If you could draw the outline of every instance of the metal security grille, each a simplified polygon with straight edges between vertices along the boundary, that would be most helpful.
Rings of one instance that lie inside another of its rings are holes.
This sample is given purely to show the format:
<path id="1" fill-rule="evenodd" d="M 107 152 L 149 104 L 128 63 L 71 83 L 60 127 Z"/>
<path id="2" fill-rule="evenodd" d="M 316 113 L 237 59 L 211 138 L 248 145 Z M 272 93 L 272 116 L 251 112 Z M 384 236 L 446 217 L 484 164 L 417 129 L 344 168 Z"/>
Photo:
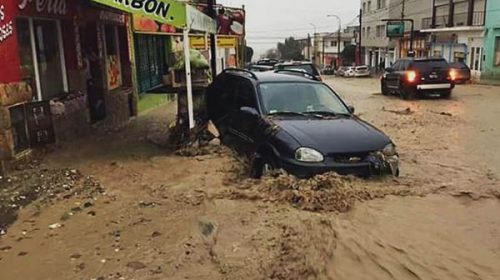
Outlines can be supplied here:
<path id="1" fill-rule="evenodd" d="M 167 73 L 168 68 L 166 61 L 166 53 L 167 51 L 165 41 L 168 37 L 163 36 L 140 34 L 135 34 L 135 50 L 137 69 L 137 77 L 139 88 L 139 92 L 143 93 L 153 88 L 162 84 L 162 76 Z"/>

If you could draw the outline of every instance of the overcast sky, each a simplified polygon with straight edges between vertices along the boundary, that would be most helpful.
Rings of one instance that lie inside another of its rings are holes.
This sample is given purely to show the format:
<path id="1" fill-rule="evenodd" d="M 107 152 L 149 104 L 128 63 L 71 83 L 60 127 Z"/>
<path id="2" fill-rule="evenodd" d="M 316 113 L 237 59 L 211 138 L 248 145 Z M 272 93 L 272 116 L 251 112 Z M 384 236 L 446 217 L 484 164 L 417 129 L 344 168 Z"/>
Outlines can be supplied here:
<path id="1" fill-rule="evenodd" d="M 217 0 L 217 4 L 222 4 L 227 6 L 240 7 L 245 4 L 247 15 L 247 37 L 248 45 L 254 48 L 256 52 L 257 58 L 268 49 L 276 47 L 277 42 L 282 41 L 287 37 L 292 36 L 299 38 L 306 38 L 308 33 L 313 34 L 314 30 L 313 24 L 317 26 L 317 32 L 335 32 L 338 26 L 337 20 L 331 17 L 327 17 L 328 14 L 335 14 L 341 17 L 343 26 L 347 24 L 357 22 L 356 16 L 359 12 L 360 4 L 360 0 Z"/>

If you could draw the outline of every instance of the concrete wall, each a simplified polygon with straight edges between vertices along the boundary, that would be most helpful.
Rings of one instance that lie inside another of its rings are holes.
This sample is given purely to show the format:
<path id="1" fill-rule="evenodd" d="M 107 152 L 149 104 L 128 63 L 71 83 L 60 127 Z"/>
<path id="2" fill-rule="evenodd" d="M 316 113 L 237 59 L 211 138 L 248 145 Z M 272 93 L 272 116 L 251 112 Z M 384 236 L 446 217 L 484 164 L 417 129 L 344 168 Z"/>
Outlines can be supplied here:
<path id="1" fill-rule="evenodd" d="M 485 27 L 486 31 L 484 41 L 485 39 L 485 51 L 486 57 L 484 67 L 483 78 L 493 80 L 500 80 L 500 66 L 495 66 L 496 52 L 495 48 L 496 46 L 496 38 L 500 36 L 500 1 L 491 0 L 487 2 L 486 22 Z"/>

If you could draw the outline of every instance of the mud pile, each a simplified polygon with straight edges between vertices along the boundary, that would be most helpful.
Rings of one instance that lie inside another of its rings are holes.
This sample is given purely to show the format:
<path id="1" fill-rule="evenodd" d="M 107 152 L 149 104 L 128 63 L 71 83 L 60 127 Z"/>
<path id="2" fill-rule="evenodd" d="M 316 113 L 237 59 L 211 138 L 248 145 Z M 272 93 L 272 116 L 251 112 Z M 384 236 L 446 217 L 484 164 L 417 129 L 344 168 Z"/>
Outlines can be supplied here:
<path id="1" fill-rule="evenodd" d="M 229 190 L 227 194 L 231 199 L 265 200 L 266 201 L 288 203 L 294 207 L 301 210 L 317 212 L 346 212 L 350 210 L 356 201 L 362 201 L 371 200 L 377 198 L 383 198 L 389 195 L 403 196 L 408 196 L 425 195 L 424 191 L 413 189 L 396 181 L 384 180 L 377 182 L 371 182 L 368 184 L 365 180 L 350 176 L 342 176 L 332 172 L 309 179 L 299 179 L 291 175 L 282 173 L 275 177 L 268 177 L 260 181 L 252 180 L 246 180 L 239 183 L 237 189 Z"/>
<path id="2" fill-rule="evenodd" d="M 0 177 L 0 230 L 4 230 L 17 219 L 17 211 L 31 203 L 37 201 L 40 207 L 52 204 L 59 200 L 68 199 L 75 196 L 91 197 L 104 191 L 99 182 L 92 177 L 81 174 L 78 170 L 70 169 L 48 169 L 40 167 L 32 167 L 32 168 L 20 171 L 8 177 Z"/>

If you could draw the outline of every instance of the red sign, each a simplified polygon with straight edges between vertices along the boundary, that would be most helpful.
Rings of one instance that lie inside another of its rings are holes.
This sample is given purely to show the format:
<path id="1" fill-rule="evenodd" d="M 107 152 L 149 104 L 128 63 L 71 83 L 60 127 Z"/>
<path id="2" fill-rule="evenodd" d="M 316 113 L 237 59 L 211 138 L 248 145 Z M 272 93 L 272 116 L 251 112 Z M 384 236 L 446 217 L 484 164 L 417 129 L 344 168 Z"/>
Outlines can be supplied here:
<path id="1" fill-rule="evenodd" d="M 17 46 L 17 39 L 15 35 L 15 24 L 14 19 L 16 16 L 15 1 L 3 1 L 0 4 L 0 65 L 3 65 L 0 68 L 0 83 L 6 83 L 20 81 L 19 57 L 17 54 L 18 51 Z"/>
<path id="2" fill-rule="evenodd" d="M 38 16 L 56 18 L 70 18 L 76 14 L 76 1 L 72 0 L 17 0 L 18 3 L 17 6 L 20 11 L 21 15 L 32 16 Z"/>

